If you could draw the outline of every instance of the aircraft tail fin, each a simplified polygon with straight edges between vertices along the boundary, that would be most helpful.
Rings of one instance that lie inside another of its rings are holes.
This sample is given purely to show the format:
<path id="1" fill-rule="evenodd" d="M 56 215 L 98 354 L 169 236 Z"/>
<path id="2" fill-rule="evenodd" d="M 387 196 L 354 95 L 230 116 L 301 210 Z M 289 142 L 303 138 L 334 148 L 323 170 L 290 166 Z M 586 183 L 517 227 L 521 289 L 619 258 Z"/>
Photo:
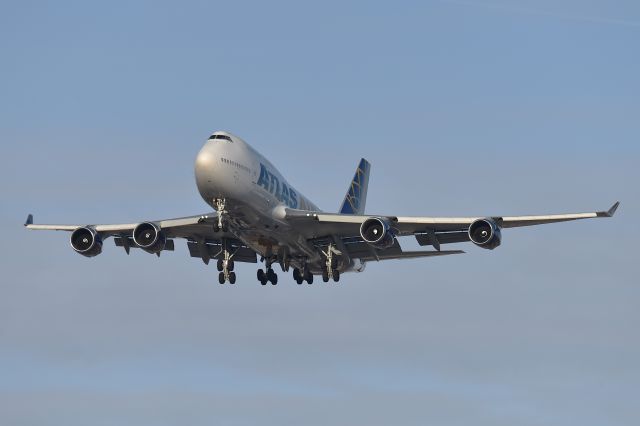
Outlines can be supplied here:
<path id="1" fill-rule="evenodd" d="M 366 159 L 362 158 L 355 173 L 340 209 L 339 213 L 346 214 L 362 214 L 364 213 L 366 201 L 371 165 Z"/>

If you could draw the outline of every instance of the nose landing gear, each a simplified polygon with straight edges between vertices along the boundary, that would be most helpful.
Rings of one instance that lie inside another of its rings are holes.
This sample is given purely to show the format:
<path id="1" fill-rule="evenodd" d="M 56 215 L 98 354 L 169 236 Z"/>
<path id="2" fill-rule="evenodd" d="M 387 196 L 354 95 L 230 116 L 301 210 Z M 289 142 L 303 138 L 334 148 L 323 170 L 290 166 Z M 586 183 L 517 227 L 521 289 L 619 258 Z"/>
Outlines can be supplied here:
<path id="1" fill-rule="evenodd" d="M 213 229 L 216 233 L 221 231 L 224 232 L 228 232 L 228 226 L 227 221 L 225 221 L 223 217 L 225 216 L 227 212 L 225 209 L 225 199 L 214 199 L 214 203 L 216 207 L 217 215 L 217 222 L 213 224 Z"/>

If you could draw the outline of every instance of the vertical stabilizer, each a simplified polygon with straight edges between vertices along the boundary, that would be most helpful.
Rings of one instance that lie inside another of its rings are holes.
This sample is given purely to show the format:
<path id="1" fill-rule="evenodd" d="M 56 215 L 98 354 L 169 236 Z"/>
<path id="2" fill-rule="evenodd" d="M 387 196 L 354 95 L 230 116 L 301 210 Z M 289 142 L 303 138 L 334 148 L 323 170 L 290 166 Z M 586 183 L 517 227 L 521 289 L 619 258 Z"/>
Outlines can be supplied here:
<path id="1" fill-rule="evenodd" d="M 359 164 L 345 197 L 339 212 L 343 214 L 364 214 L 371 165 L 366 159 L 362 158 Z"/>

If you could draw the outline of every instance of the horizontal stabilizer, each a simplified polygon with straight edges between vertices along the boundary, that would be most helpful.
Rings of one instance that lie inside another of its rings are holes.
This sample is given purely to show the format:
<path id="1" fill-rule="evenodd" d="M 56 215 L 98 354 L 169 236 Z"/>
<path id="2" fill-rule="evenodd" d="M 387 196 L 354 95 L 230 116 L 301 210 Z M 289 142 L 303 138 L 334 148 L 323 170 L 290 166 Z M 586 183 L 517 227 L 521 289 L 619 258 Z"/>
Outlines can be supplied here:
<path id="1" fill-rule="evenodd" d="M 465 252 L 461 250 L 451 250 L 447 251 L 408 251 L 397 254 L 389 259 L 400 259 L 417 258 L 428 257 L 449 255 L 458 254 L 464 254 Z M 379 254 L 380 260 L 386 259 L 384 251 Z"/>

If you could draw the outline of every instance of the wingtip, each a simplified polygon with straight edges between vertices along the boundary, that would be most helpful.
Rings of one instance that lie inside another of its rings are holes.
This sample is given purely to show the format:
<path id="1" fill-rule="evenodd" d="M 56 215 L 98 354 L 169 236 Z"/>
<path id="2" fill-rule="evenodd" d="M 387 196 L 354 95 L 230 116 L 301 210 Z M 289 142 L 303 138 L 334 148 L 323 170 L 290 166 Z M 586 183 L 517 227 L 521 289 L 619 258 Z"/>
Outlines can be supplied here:
<path id="1" fill-rule="evenodd" d="M 26 227 L 33 224 L 33 216 L 32 214 L 28 214 L 28 216 L 24 225 Z"/>
<path id="2" fill-rule="evenodd" d="M 619 200 L 611 206 L 609 210 L 600 212 L 597 212 L 597 216 L 600 217 L 611 217 L 614 215 L 620 204 Z"/>
<path id="3" fill-rule="evenodd" d="M 620 204 L 619 200 L 618 202 L 617 200 L 612 207 L 607 212 L 609 217 L 611 217 L 614 215 Z"/>

